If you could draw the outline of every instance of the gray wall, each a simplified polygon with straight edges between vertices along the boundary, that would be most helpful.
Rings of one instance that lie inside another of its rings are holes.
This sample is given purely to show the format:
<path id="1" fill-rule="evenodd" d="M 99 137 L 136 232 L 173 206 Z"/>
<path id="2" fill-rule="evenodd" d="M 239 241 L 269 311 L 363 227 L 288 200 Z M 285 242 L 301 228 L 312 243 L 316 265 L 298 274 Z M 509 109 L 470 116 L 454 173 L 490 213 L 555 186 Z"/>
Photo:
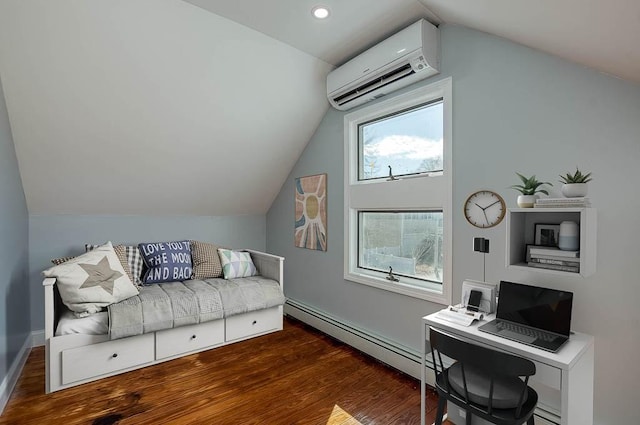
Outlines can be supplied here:
<path id="1" fill-rule="evenodd" d="M 620 80 L 493 36 L 460 27 L 443 26 L 441 34 L 442 72 L 421 85 L 449 76 L 453 77 L 453 213 L 453 262 L 454 302 L 460 298 L 462 279 L 483 279 L 483 256 L 472 251 L 472 237 L 479 236 L 491 239 L 491 253 L 486 256 L 486 281 L 497 282 L 502 279 L 570 290 L 575 293 L 573 329 L 594 335 L 596 348 L 594 413 L 596 424 L 637 423 L 637 383 L 640 376 L 636 358 L 640 348 L 640 288 L 636 263 L 640 253 L 637 241 L 640 234 L 640 223 L 637 219 L 640 202 L 632 175 L 640 163 L 640 86 Z M 439 310 L 442 306 L 343 280 L 343 112 L 329 110 L 283 187 L 267 216 L 267 250 L 285 257 L 285 291 L 287 296 L 315 307 L 352 324 L 416 350 L 420 349 L 420 317 Z M 509 207 L 515 207 L 516 192 L 507 188 L 518 181 L 514 173 L 536 174 L 541 179 L 556 182 L 552 195 L 559 196 L 558 174 L 571 171 L 577 166 L 594 173 L 594 181 L 588 184 L 593 205 L 598 209 L 597 273 L 587 278 L 554 276 L 549 274 L 508 270 L 505 266 L 505 224 L 489 230 L 476 229 L 466 222 L 462 213 L 463 202 L 470 193 L 480 189 L 491 189 L 501 193 Z M 301 250 L 293 246 L 294 204 L 294 177 L 328 172 L 328 252 Z"/>
<path id="2" fill-rule="evenodd" d="M 30 334 L 29 292 L 28 277 L 28 214 L 20 175 L 1 81 L 0 82 L 0 268 L 2 272 L 0 276 L 0 384 L 5 379 L 9 368 Z"/>
<path id="3" fill-rule="evenodd" d="M 84 243 L 102 243 L 109 240 L 115 243 L 136 244 L 142 242 L 154 242 L 190 239 L 213 243 L 233 248 L 248 248 L 265 251 L 266 229 L 266 217 L 261 215 L 218 217 L 184 216 L 174 217 L 55 215 L 31 215 L 29 219 L 31 306 L 32 330 L 42 330 L 44 326 L 44 293 L 42 287 L 42 270 L 52 266 L 51 259 L 84 252 Z"/>

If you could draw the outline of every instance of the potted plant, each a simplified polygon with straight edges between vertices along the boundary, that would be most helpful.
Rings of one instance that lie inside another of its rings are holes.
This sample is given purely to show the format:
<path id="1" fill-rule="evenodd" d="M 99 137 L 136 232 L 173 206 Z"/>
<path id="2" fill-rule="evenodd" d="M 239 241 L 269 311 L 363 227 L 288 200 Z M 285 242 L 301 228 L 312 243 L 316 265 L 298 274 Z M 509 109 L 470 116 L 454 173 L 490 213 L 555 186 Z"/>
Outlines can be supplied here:
<path id="1" fill-rule="evenodd" d="M 538 198 L 537 193 L 549 194 L 547 190 L 539 187 L 545 185 L 552 186 L 552 183 L 538 181 L 535 175 L 527 177 L 517 172 L 516 173 L 523 183 L 521 184 L 509 186 L 512 188 L 520 192 L 522 194 L 518 196 L 517 201 L 518 206 L 522 208 L 532 208 Z"/>
<path id="2" fill-rule="evenodd" d="M 576 171 L 573 175 L 569 173 L 565 175 L 560 175 L 561 181 L 563 185 L 561 189 L 562 193 L 566 197 L 583 197 L 587 195 L 588 191 L 587 183 L 592 180 L 591 176 L 591 172 L 584 174 L 576 167 Z"/>

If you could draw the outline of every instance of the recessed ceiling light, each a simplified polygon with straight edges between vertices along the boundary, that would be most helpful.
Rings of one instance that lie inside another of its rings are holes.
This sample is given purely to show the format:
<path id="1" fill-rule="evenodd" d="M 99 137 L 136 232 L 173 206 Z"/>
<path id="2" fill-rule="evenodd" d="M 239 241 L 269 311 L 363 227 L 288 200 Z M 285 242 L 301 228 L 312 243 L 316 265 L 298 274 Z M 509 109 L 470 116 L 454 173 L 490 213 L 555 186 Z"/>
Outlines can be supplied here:
<path id="1" fill-rule="evenodd" d="M 330 12 L 328 8 L 325 6 L 320 5 L 315 7 L 312 10 L 312 14 L 315 18 L 320 19 L 325 19 L 329 16 Z"/>

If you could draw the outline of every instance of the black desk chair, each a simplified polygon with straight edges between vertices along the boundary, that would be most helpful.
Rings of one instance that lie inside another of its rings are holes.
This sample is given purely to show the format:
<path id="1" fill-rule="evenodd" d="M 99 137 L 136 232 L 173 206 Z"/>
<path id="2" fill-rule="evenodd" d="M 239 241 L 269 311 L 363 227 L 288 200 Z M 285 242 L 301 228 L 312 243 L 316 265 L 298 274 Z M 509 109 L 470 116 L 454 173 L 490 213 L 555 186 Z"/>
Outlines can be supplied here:
<path id="1" fill-rule="evenodd" d="M 530 360 L 466 342 L 431 328 L 429 339 L 436 379 L 436 387 L 439 398 L 435 425 L 441 425 L 446 401 L 450 401 L 466 411 L 466 424 L 471 425 L 471 416 L 477 416 L 497 425 L 509 425 L 534 424 L 533 414 L 539 396 L 528 384 L 529 377 L 535 374 L 535 364 Z M 449 368 L 443 368 L 442 355 L 456 361 Z"/>

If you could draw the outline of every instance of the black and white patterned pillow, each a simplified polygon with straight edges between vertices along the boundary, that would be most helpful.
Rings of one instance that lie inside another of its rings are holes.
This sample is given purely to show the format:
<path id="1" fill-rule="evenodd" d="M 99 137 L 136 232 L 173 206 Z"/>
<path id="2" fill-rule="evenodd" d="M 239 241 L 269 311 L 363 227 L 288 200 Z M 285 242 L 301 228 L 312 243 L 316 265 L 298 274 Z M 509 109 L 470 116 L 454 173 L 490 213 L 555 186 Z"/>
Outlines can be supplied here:
<path id="1" fill-rule="evenodd" d="M 59 265 L 64 263 L 70 260 L 75 258 L 77 256 L 66 256 L 68 257 L 63 257 L 52 259 L 51 258 L 51 262 L 55 265 Z"/>
<path id="2" fill-rule="evenodd" d="M 122 247 L 128 265 L 132 275 L 134 284 L 138 285 L 142 284 L 141 276 L 143 275 L 144 260 L 137 246 L 120 245 L 117 247 Z M 116 249 L 116 253 L 118 253 L 118 249 Z"/>
<path id="3" fill-rule="evenodd" d="M 124 256 L 126 262 L 131 272 L 133 282 L 137 285 L 142 285 L 142 275 L 144 271 L 144 260 L 140 251 L 137 246 L 127 245 L 119 245 L 114 248 L 119 257 Z"/>
<path id="4" fill-rule="evenodd" d="M 219 246 L 209 243 L 191 240 L 191 249 L 193 268 L 193 279 L 199 279 L 218 278 L 223 276 L 222 267 L 219 256 L 218 251 Z"/>

